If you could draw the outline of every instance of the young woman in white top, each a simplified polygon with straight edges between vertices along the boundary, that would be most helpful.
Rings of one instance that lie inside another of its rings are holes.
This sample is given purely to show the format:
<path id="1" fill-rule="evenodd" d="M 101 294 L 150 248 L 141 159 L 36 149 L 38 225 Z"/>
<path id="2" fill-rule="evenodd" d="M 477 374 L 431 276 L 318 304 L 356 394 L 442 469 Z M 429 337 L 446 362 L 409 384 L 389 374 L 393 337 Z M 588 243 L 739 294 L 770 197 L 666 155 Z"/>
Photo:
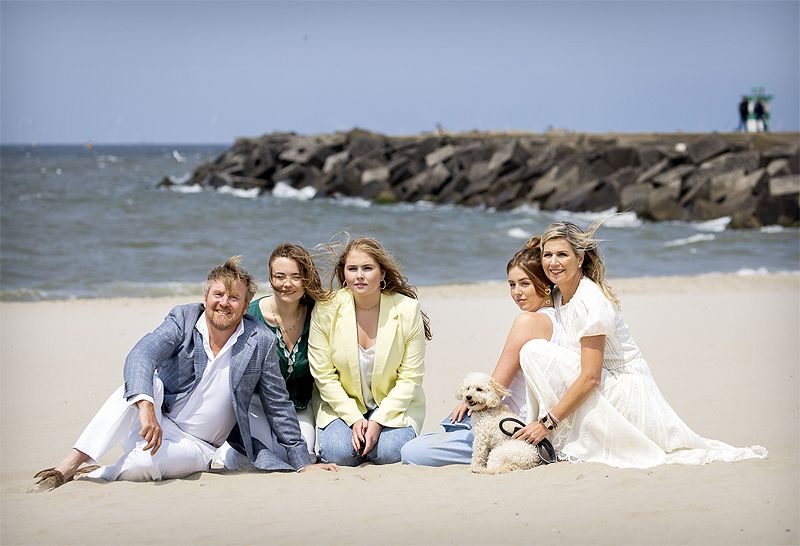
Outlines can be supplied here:
<path id="1" fill-rule="evenodd" d="M 542 269 L 539 237 L 533 237 L 527 242 L 525 247 L 516 253 L 507 264 L 508 283 L 511 297 L 522 312 L 514 320 L 492 375 L 503 387 L 508 387 L 512 394 L 503 401 L 525 422 L 538 417 L 539 410 L 535 400 L 528 396 L 524 378 L 520 370 L 519 354 L 522 347 L 529 341 L 535 339 L 556 342 L 558 330 L 556 326 L 552 305 L 550 284 Z M 471 464 L 473 436 L 467 405 L 460 402 L 441 424 L 446 432 L 425 434 L 405 444 L 401 453 L 403 463 L 425 466 L 443 466 L 453 464 Z"/>

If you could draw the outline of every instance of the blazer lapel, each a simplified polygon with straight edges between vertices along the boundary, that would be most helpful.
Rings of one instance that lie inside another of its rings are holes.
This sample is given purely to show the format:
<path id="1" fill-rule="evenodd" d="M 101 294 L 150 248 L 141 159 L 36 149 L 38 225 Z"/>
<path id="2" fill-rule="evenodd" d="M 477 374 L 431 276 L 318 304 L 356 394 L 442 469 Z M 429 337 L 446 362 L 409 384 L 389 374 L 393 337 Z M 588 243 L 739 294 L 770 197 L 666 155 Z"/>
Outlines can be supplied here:
<path id="1" fill-rule="evenodd" d="M 344 298 L 338 312 L 337 323 L 335 330 L 336 334 L 339 338 L 336 342 L 338 346 L 346 348 L 346 354 L 348 363 L 350 367 L 351 375 L 356 381 L 360 381 L 360 368 L 359 364 L 358 341 L 354 301 L 351 293 L 347 292 L 349 297 Z"/>
<path id="2" fill-rule="evenodd" d="M 195 328 L 193 328 L 194 354 L 194 381 L 192 389 L 193 391 L 196 387 L 203 375 L 208 359 L 204 346 L 203 338 L 199 331 Z"/>
<path id="3" fill-rule="evenodd" d="M 230 376 L 232 392 L 235 392 L 235 388 L 239 383 L 251 359 L 252 355 L 256 348 L 257 343 L 255 339 L 255 330 L 250 330 L 245 325 L 245 330 L 241 335 L 231 350 L 231 365 Z"/>
<path id="4" fill-rule="evenodd" d="M 392 297 L 388 295 L 384 294 L 381 298 L 378 331 L 376 343 L 375 360 L 373 370 L 373 379 L 372 384 L 376 385 L 376 378 L 380 377 L 383 373 L 392 347 L 399 323 L 397 310 Z"/>

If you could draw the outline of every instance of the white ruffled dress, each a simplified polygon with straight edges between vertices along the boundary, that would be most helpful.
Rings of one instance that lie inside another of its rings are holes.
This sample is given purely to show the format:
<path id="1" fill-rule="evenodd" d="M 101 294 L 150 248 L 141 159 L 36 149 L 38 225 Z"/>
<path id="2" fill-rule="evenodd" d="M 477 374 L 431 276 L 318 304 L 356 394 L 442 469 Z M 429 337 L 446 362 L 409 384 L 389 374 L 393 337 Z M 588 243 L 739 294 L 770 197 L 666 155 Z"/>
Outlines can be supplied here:
<path id="1" fill-rule="evenodd" d="M 716 440 L 703 438 L 690 429 L 680 418 L 661 393 L 644 358 L 632 338 L 620 312 L 603 294 L 595 283 L 584 277 L 571 301 L 562 306 L 560 293 L 555 294 L 556 327 L 561 329 L 557 344 L 534 339 L 524 345 L 520 354 L 520 362 L 531 397 L 538 401 L 540 417 L 547 413 L 561 398 L 580 373 L 581 337 L 605 335 L 606 339 L 601 383 L 572 414 L 562 421 L 549 438 L 562 460 L 573 462 L 598 462 L 620 468 L 647 468 L 662 464 L 703 464 L 715 461 L 733 461 L 752 458 L 767 458 L 767 450 L 761 446 L 737 448 Z"/>

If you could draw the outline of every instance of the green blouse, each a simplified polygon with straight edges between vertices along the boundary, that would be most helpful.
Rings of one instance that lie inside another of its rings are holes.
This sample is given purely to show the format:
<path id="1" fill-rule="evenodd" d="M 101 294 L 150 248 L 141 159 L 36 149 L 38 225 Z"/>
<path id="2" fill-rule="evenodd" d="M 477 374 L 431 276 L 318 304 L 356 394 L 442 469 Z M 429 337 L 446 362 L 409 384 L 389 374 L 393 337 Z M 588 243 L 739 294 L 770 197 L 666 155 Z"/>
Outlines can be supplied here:
<path id="1" fill-rule="evenodd" d="M 289 396 L 297 410 L 303 410 L 307 408 L 312 396 L 313 378 L 310 372 L 308 357 L 308 338 L 313 302 L 308 307 L 303 329 L 291 351 L 288 350 L 278 325 L 269 324 L 264 317 L 260 309 L 260 302 L 264 297 L 251 301 L 247 310 L 248 314 L 265 325 L 276 335 L 278 342 L 278 352 L 280 371 L 285 381 Z"/>

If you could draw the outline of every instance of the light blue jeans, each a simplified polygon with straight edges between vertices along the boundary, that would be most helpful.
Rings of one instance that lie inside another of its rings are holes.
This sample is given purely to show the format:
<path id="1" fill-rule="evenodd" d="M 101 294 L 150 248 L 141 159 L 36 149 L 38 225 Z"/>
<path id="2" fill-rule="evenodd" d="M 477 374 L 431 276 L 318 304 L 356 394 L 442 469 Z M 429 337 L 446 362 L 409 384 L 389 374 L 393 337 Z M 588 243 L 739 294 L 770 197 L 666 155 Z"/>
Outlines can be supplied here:
<path id="1" fill-rule="evenodd" d="M 474 436 L 472 431 L 471 420 L 470 416 L 465 416 L 460 423 L 451 423 L 449 414 L 440 423 L 446 432 L 430 433 L 424 434 L 410 441 L 403 446 L 401 452 L 402 463 L 423 466 L 438 467 L 455 464 L 471 464 Z"/>
<path id="2" fill-rule="evenodd" d="M 384 426 L 380 432 L 377 442 L 372 451 L 365 456 L 356 453 L 352 445 L 352 429 L 341 419 L 336 419 L 323 428 L 318 429 L 319 457 L 324 461 L 342 466 L 356 466 L 367 461 L 374 464 L 392 464 L 400 461 L 401 447 L 417 436 L 412 427 L 393 428 Z M 368 419 L 371 411 L 363 416 Z"/>

